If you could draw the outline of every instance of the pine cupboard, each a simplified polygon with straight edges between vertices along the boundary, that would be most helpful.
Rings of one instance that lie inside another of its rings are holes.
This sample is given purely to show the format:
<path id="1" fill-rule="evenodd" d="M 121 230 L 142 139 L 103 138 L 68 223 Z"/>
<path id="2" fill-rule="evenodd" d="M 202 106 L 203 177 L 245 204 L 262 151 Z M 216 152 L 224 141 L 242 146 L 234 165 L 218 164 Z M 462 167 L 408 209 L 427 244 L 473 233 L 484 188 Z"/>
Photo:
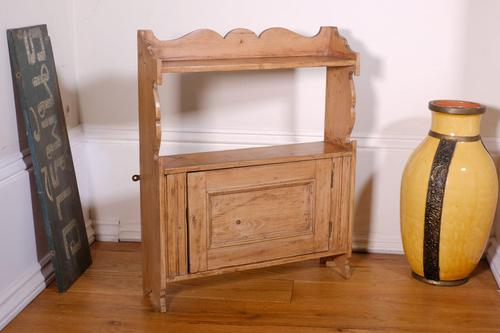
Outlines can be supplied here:
<path id="1" fill-rule="evenodd" d="M 247 29 L 234 29 L 224 37 L 211 30 L 198 30 L 175 40 L 158 40 L 151 30 L 138 30 L 139 123 L 140 135 L 140 176 L 141 226 L 144 253 L 143 286 L 145 294 L 149 294 L 157 309 L 163 312 L 167 310 L 166 291 L 170 282 L 316 258 L 327 265 L 334 264 L 347 279 L 350 275 L 349 264 L 352 229 L 356 143 L 349 138 L 354 122 L 355 97 L 352 76 L 359 72 L 359 59 L 334 27 L 322 27 L 316 36 L 306 37 L 282 28 L 270 28 L 258 36 Z M 160 103 L 157 90 L 167 73 L 287 69 L 301 67 L 326 67 L 326 91 L 324 141 L 212 152 L 160 156 L 161 130 Z"/>

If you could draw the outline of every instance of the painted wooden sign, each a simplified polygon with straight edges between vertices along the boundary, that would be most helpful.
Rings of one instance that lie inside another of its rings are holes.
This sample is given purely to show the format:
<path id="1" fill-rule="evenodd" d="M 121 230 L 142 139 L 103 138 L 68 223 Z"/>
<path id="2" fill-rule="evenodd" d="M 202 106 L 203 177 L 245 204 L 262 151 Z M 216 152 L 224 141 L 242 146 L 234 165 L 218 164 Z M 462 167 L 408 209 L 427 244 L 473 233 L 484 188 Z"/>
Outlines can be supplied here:
<path id="1" fill-rule="evenodd" d="M 46 25 L 35 26 L 8 30 L 7 33 L 17 112 L 21 112 L 33 164 L 37 190 L 49 246 L 51 251 L 56 280 L 59 291 L 66 291 L 91 264 L 91 257 L 68 137 L 51 44 Z"/>

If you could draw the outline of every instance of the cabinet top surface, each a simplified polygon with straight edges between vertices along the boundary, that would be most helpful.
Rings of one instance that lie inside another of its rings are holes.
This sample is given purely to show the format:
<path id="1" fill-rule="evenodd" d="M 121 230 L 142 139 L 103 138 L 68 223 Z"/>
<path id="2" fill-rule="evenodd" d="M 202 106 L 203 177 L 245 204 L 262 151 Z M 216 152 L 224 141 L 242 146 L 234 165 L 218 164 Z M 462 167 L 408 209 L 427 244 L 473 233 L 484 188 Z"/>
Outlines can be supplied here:
<path id="1" fill-rule="evenodd" d="M 352 144 L 335 144 L 322 141 L 320 142 L 313 142 L 294 144 L 232 150 L 208 152 L 186 154 L 170 155 L 160 157 L 160 162 L 165 174 L 174 173 L 199 171 L 228 168 L 275 163 L 280 163 L 327 158 L 342 156 L 352 154 L 354 148 Z"/>

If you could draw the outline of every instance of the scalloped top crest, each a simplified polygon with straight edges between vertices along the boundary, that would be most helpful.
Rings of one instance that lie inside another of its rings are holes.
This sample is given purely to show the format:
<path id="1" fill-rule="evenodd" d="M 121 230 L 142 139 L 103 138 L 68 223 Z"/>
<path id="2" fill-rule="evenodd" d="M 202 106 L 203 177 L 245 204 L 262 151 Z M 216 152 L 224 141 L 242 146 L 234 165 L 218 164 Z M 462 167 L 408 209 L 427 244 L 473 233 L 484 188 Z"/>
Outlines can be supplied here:
<path id="1" fill-rule="evenodd" d="M 162 60 L 188 60 L 242 58 L 273 57 L 300 56 L 317 56 L 340 55 L 348 59 L 355 59 L 356 55 L 348 46 L 346 40 L 339 35 L 336 27 L 321 27 L 318 33 L 311 37 L 304 36 L 284 28 L 271 28 L 264 31 L 259 35 L 247 29 L 239 28 L 229 31 L 224 37 L 212 30 L 206 29 L 196 30 L 180 38 L 171 40 L 158 40 L 151 30 L 139 30 L 139 41 L 145 43 L 153 56 Z"/>

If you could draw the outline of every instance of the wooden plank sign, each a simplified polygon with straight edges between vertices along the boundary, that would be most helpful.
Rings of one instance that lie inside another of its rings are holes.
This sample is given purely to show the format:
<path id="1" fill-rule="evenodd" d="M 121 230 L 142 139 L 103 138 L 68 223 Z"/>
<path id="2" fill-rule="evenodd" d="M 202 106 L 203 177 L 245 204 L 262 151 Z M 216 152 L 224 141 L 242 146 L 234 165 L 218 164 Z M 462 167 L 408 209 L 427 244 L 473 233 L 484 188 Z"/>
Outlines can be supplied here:
<path id="1" fill-rule="evenodd" d="M 17 112 L 21 112 L 33 164 L 37 190 L 49 247 L 52 257 L 56 280 L 59 291 L 66 291 L 91 264 L 91 257 L 73 163 L 67 132 L 51 44 L 46 25 L 35 26 L 8 30 L 7 34 Z"/>

